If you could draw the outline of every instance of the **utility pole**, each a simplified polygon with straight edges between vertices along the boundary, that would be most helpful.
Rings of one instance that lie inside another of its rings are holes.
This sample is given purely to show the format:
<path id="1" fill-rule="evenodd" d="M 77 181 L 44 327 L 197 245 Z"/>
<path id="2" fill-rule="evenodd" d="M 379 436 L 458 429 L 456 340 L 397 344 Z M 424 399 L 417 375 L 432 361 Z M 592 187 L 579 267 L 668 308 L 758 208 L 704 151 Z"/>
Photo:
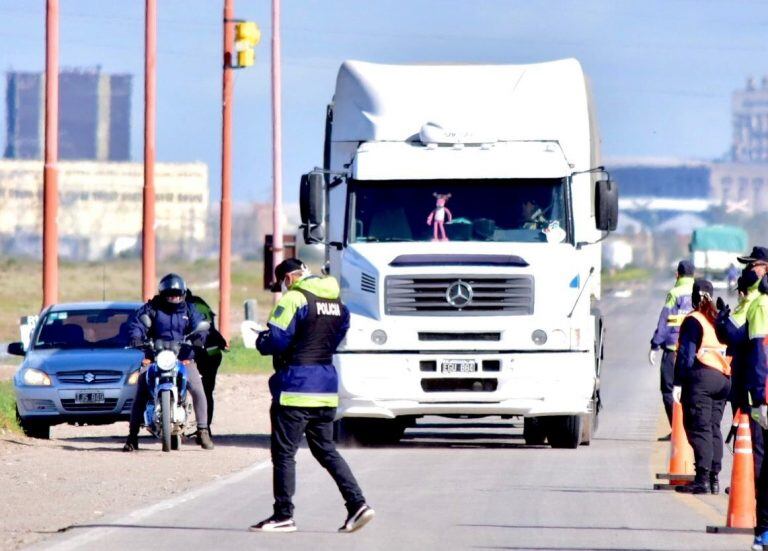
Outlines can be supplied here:
<path id="1" fill-rule="evenodd" d="M 58 229 L 57 225 L 58 195 L 58 103 L 59 92 L 58 32 L 59 4 L 58 0 L 47 0 L 46 5 L 45 108 L 45 129 L 43 189 L 43 308 L 58 302 Z"/>
<path id="2" fill-rule="evenodd" d="M 234 76 L 233 72 L 234 34 L 233 22 L 234 16 L 234 0 L 224 0 L 223 27 L 223 66 L 222 89 L 222 155 L 221 178 L 220 231 L 220 252 L 219 275 L 220 291 L 219 314 L 219 331 L 225 339 L 229 341 L 229 324 L 231 289 L 231 176 L 232 171 L 231 152 L 231 131 Z"/>
<path id="3" fill-rule="evenodd" d="M 271 66 L 272 86 L 272 116 L 273 140 L 273 267 L 277 266 L 283 259 L 282 195 L 281 136 L 281 69 L 280 46 L 280 0 L 272 0 L 272 33 L 271 46 L 272 62 Z M 274 297 L 276 303 L 280 295 L 276 293 Z"/>
<path id="4" fill-rule="evenodd" d="M 156 117 L 156 31 L 157 9 L 156 0 L 146 0 L 145 15 L 145 54 L 144 105 L 144 173 L 143 206 L 142 259 L 142 294 L 143 300 L 147 300 L 153 296 L 156 282 L 155 253 L 155 197 L 154 178 L 156 131 L 155 127 Z"/>

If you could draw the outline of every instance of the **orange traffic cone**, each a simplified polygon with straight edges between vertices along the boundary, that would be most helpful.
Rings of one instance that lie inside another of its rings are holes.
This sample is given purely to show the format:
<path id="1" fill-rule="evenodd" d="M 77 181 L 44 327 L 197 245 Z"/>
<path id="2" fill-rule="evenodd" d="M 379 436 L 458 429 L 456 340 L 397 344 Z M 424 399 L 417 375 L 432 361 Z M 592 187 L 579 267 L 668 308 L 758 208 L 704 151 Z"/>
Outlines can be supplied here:
<path id="1" fill-rule="evenodd" d="M 735 441 L 729 501 L 725 527 L 707 526 L 707 533 L 752 533 L 756 523 L 755 484 L 751 437 L 749 418 L 747 414 L 737 413 L 738 419 L 738 427 Z"/>
<path id="2" fill-rule="evenodd" d="M 670 448 L 669 473 L 657 473 L 656 478 L 661 479 L 669 480 L 669 484 L 655 484 L 653 488 L 657 490 L 666 489 L 674 489 L 674 487 L 689 484 L 694 478 L 694 462 L 693 451 L 688 441 L 683 424 L 683 416 L 682 405 L 678 402 L 673 402 L 672 431 L 670 441 Z"/>

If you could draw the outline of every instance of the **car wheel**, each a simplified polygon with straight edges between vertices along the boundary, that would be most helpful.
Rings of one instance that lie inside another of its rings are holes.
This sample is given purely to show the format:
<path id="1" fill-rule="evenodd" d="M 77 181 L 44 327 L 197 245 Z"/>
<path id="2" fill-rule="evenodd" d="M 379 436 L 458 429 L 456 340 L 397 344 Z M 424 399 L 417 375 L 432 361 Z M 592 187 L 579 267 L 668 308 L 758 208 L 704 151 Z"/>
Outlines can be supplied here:
<path id="1" fill-rule="evenodd" d="M 32 419 L 24 419 L 19 414 L 18 409 L 16 409 L 16 417 L 19 425 L 27 437 L 41 439 L 50 439 L 50 424 Z"/>

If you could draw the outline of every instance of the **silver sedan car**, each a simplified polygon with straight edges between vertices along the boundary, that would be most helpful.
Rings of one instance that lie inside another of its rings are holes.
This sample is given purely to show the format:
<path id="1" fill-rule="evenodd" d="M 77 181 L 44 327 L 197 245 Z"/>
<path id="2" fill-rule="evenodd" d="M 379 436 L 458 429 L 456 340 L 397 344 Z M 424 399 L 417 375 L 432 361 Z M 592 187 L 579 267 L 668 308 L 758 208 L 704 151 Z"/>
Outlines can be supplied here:
<path id="1" fill-rule="evenodd" d="M 93 302 L 51 305 L 41 313 L 26 350 L 21 342 L 12 343 L 7 347 L 10 354 L 24 355 L 24 359 L 14 377 L 18 419 L 27 436 L 39 438 L 50 438 L 50 426 L 61 423 L 80 424 L 105 424 L 129 418 L 143 356 L 143 352 L 128 347 L 128 318 L 142 305 L 138 303 L 115 302 Z"/>

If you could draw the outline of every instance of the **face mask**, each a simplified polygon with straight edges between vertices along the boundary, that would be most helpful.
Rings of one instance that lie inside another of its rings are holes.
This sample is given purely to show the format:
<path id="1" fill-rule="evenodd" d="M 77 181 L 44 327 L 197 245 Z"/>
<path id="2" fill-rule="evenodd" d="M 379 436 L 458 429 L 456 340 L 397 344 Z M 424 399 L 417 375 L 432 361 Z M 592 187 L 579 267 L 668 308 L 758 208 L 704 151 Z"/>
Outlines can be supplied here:
<path id="1" fill-rule="evenodd" d="M 281 283 L 281 291 L 282 293 L 286 293 L 289 289 L 285 281 L 285 279 L 283 279 Z"/>
<path id="2" fill-rule="evenodd" d="M 745 272 L 742 276 L 745 289 L 749 289 L 751 287 L 758 281 L 758 275 L 754 271 L 750 270 Z"/>

